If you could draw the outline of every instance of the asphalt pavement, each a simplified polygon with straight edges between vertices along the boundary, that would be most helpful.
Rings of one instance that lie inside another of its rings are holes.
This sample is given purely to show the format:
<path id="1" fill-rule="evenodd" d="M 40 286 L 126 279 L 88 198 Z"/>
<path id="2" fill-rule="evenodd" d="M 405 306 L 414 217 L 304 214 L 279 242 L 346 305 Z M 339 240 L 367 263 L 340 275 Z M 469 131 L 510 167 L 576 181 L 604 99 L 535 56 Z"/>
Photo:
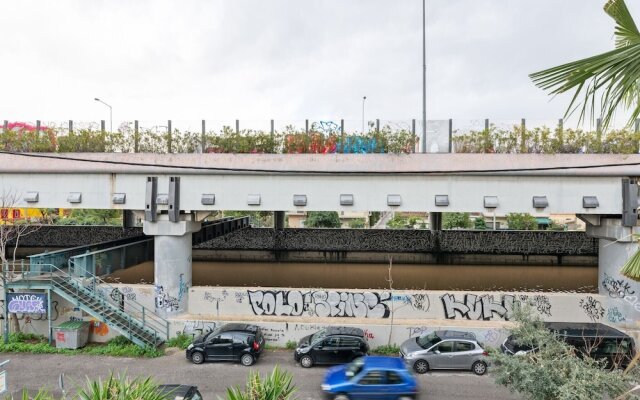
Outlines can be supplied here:
<path id="1" fill-rule="evenodd" d="M 263 374 L 270 372 L 276 364 L 293 373 L 299 400 L 322 399 L 320 387 L 326 368 L 318 366 L 306 370 L 294 362 L 291 351 L 275 350 L 266 350 L 259 361 L 252 368 L 233 363 L 207 363 L 200 365 L 194 365 L 185 358 L 184 352 L 176 349 L 170 349 L 165 357 L 150 359 L 79 355 L 76 356 L 5 353 L 0 354 L 0 361 L 9 359 L 6 378 L 9 392 L 16 393 L 24 387 L 33 391 L 45 386 L 56 395 L 60 395 L 59 382 L 60 373 L 64 373 L 65 388 L 68 394 L 75 392 L 75 388 L 86 384 L 87 377 L 91 379 L 104 378 L 112 371 L 116 373 L 126 372 L 128 376 L 151 376 L 159 383 L 168 383 L 193 384 L 198 386 L 205 400 L 224 398 L 228 386 L 237 385 L 244 386 L 249 371 L 255 370 Z M 496 386 L 490 374 L 483 376 L 477 376 L 470 372 L 456 371 L 454 372 L 433 372 L 418 376 L 422 390 L 420 398 L 432 400 L 473 399 L 513 400 L 519 398 L 504 388 Z"/>

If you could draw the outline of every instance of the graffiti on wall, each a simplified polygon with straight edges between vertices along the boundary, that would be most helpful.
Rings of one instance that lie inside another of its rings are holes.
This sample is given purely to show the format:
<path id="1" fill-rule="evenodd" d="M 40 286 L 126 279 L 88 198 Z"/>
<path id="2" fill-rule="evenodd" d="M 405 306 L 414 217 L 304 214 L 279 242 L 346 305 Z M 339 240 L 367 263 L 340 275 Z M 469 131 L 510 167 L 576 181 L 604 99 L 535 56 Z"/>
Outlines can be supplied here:
<path id="1" fill-rule="evenodd" d="M 185 321 L 182 333 L 186 335 L 197 336 L 211 332 L 216 329 L 218 323 L 214 321 L 188 320 L 190 321 Z"/>
<path id="2" fill-rule="evenodd" d="M 547 316 L 552 316 L 551 311 L 551 305 L 549 297 L 545 295 L 535 295 L 531 296 L 527 295 L 519 295 L 519 301 L 521 305 L 523 304 L 527 305 L 531 307 L 540 314 Z"/>
<path id="3" fill-rule="evenodd" d="M 628 295 L 634 294 L 636 291 L 631 290 L 631 286 L 628 282 L 623 279 L 615 279 L 611 276 L 605 273 L 602 283 L 603 288 L 607 291 L 610 297 L 615 298 L 623 298 Z"/>
<path id="4" fill-rule="evenodd" d="M 8 308 L 7 310 L 9 313 L 46 314 L 47 312 L 45 305 L 47 302 L 47 294 L 41 293 L 7 293 L 6 296 L 8 303 Z"/>
<path id="5" fill-rule="evenodd" d="M 346 317 L 369 318 L 389 318 L 390 310 L 386 303 L 391 300 L 391 293 L 329 291 L 323 290 L 305 292 L 297 290 L 262 290 L 252 291 L 248 290 L 248 296 L 254 315 L 294 316 L 300 316 L 304 314 L 320 317 Z"/>
<path id="6" fill-rule="evenodd" d="M 416 311 L 428 312 L 430 307 L 430 301 L 428 295 L 425 293 L 419 293 L 421 294 L 403 295 L 392 295 L 392 301 L 402 303 L 402 307 L 403 306 L 407 305 L 412 307 Z"/>
<path id="7" fill-rule="evenodd" d="M 177 298 L 169 295 L 170 294 L 166 293 L 164 287 L 161 285 L 155 285 L 155 304 L 156 310 L 163 310 L 167 312 L 174 312 L 179 310 L 179 302 Z"/>
<path id="8" fill-rule="evenodd" d="M 470 320 L 487 320 L 498 319 L 509 320 L 513 315 L 514 306 L 516 303 L 516 299 L 514 295 L 504 294 L 497 301 L 494 295 L 486 295 L 464 294 L 462 301 L 456 298 L 455 294 L 447 294 L 440 296 L 442 304 L 445 318 L 450 319 L 456 319 L 459 317 Z"/>
<path id="9" fill-rule="evenodd" d="M 620 310 L 616 307 L 612 307 L 608 309 L 607 314 L 607 320 L 612 323 L 617 323 L 624 322 L 626 319 Z"/>
<path id="10" fill-rule="evenodd" d="M 186 282 L 184 279 L 184 274 L 180 274 L 179 279 L 179 284 L 178 301 L 182 301 L 182 300 L 185 296 L 187 293 L 189 285 L 190 287 L 190 282 Z"/>
<path id="11" fill-rule="evenodd" d="M 605 311 L 600 301 L 596 300 L 593 296 L 587 296 L 587 299 L 581 299 L 579 303 L 580 307 L 590 319 L 594 322 L 599 321 L 604 315 Z"/>

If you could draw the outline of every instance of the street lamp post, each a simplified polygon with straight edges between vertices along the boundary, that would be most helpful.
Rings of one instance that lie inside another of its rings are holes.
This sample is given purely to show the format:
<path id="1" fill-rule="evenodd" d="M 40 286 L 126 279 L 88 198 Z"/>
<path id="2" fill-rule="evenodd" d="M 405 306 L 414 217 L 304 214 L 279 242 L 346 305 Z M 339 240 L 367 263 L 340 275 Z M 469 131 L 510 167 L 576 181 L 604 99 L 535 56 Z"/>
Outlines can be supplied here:
<path id="1" fill-rule="evenodd" d="M 103 104 L 109 107 L 110 113 L 110 132 L 113 132 L 112 125 L 112 106 L 110 105 L 98 98 L 94 98 L 94 100 Z"/>
<path id="2" fill-rule="evenodd" d="M 423 0 L 423 20 L 423 24 L 422 28 L 423 32 L 423 81 L 423 102 L 422 106 L 423 110 L 423 124 L 422 129 L 421 152 L 426 154 L 426 132 L 427 128 L 426 126 L 427 122 L 426 115 L 426 0 Z"/>
<path id="3" fill-rule="evenodd" d="M 362 132 L 364 135 L 365 131 L 364 132 L 365 125 L 365 104 L 366 96 L 363 96 L 362 109 Z"/>

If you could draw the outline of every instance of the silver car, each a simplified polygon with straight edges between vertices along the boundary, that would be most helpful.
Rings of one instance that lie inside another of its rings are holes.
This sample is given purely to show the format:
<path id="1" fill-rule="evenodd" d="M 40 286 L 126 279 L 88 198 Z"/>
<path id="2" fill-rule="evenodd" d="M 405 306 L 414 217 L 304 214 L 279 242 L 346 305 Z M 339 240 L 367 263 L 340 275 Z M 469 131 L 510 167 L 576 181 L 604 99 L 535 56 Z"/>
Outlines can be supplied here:
<path id="1" fill-rule="evenodd" d="M 400 355 L 411 368 L 421 375 L 432 369 L 459 369 L 470 370 L 479 375 L 486 374 L 488 363 L 488 354 L 477 340 L 474 333 L 453 331 L 435 331 L 406 341 L 400 346 Z"/>

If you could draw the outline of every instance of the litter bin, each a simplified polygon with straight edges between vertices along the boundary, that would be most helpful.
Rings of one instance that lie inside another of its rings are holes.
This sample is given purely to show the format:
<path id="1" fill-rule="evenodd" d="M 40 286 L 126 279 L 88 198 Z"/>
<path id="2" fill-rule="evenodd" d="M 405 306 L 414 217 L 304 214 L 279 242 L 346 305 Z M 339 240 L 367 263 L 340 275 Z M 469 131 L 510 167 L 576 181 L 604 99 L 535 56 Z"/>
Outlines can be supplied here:
<path id="1" fill-rule="evenodd" d="M 84 321 L 68 321 L 54 328 L 55 336 L 56 348 L 77 349 L 85 346 L 88 340 L 89 332 L 89 323 Z"/>

